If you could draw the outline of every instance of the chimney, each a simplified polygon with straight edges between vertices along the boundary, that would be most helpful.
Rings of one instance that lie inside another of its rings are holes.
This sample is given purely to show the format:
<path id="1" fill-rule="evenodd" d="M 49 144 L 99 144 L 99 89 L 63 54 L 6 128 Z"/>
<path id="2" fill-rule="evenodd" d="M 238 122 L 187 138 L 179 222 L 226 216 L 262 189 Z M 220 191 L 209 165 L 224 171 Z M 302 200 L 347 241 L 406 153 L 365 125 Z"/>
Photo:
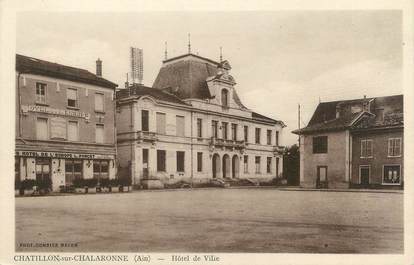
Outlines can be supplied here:
<path id="1" fill-rule="evenodd" d="M 100 77 L 102 77 L 102 61 L 98 58 L 96 61 L 96 75 Z"/>

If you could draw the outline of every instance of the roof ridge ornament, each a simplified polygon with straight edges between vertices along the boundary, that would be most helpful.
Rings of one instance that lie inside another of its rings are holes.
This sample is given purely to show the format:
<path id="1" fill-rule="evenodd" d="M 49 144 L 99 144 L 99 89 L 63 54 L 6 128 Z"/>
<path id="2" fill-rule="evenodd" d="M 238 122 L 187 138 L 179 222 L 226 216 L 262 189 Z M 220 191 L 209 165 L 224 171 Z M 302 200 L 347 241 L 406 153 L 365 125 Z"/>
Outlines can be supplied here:
<path id="1" fill-rule="evenodd" d="M 167 47 L 168 49 L 167 42 L 168 41 L 165 41 L 165 46 L 164 59 L 167 60 L 168 58 L 168 54 Z"/>
<path id="2" fill-rule="evenodd" d="M 188 54 L 191 54 L 191 36 L 189 32 L 188 35 Z"/>

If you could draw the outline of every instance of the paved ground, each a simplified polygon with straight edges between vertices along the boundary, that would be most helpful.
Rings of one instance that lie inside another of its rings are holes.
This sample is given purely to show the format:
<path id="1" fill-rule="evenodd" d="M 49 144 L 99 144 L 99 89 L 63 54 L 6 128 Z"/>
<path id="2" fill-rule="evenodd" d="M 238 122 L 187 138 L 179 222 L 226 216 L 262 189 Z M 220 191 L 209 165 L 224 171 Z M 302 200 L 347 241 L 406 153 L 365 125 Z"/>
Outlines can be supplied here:
<path id="1" fill-rule="evenodd" d="M 282 252 L 331 253 L 403 253 L 403 193 L 326 192 L 310 191 L 286 191 L 271 189 L 211 189 L 206 190 L 153 191 L 143 191 L 124 194 L 108 194 L 65 196 L 16 198 L 16 243 L 18 251 L 106 251 L 127 252 L 131 251 L 172 252 L 265 252 L 278 253 Z M 19 247 L 19 243 L 78 243 L 76 248 Z"/>

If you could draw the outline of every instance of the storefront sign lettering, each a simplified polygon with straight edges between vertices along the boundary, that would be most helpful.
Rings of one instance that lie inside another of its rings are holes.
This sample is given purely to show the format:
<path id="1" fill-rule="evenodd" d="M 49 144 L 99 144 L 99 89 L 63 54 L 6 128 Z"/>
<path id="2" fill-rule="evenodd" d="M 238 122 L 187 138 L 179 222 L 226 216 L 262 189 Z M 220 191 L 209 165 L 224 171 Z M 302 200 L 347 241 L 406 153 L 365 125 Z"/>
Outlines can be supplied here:
<path id="1" fill-rule="evenodd" d="M 74 110 L 61 109 L 57 109 L 44 106 L 32 105 L 22 105 L 22 111 L 23 113 L 32 112 L 43 113 L 57 115 L 74 117 L 81 118 L 88 120 L 90 119 L 90 114 L 88 113 L 83 112 Z"/>
<path id="2" fill-rule="evenodd" d="M 16 156 L 31 157 L 47 157 L 51 158 L 68 159 L 112 159 L 115 157 L 110 155 L 92 154 L 87 154 L 71 153 L 51 152 L 46 152 L 26 151 L 16 151 Z"/>

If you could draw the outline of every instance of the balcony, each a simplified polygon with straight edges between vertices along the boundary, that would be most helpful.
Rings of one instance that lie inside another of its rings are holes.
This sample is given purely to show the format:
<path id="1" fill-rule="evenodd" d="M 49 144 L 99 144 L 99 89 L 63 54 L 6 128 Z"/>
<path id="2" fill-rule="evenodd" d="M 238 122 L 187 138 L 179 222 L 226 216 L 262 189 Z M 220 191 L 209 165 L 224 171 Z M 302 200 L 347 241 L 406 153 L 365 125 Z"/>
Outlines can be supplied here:
<path id="1" fill-rule="evenodd" d="M 228 148 L 238 150 L 243 150 L 246 148 L 246 144 L 244 140 L 239 140 L 241 141 L 235 140 L 225 139 L 221 139 L 213 137 L 211 137 L 210 140 L 210 146 L 216 148 Z"/>
<path id="2" fill-rule="evenodd" d="M 285 147 L 283 146 L 273 146 L 273 150 L 272 150 L 274 155 L 276 156 L 279 155 L 283 155 L 284 153 Z"/>
<path id="3" fill-rule="evenodd" d="M 138 141 L 145 142 L 154 142 L 158 140 L 157 136 L 155 132 L 143 131 L 137 131 L 136 134 L 136 138 Z"/>

